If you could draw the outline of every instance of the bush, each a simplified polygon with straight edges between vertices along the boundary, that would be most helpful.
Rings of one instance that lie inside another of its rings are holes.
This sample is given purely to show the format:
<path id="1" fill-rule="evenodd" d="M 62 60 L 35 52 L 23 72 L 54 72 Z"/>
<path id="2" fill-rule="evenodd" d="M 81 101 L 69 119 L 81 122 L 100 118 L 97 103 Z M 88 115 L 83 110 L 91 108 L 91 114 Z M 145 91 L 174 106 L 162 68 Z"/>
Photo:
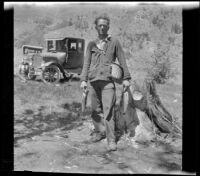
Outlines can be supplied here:
<path id="1" fill-rule="evenodd" d="M 164 45 L 159 45 L 159 46 L 156 51 L 155 51 L 153 56 L 154 58 L 154 59 L 151 64 L 152 65 L 149 69 L 148 72 L 148 76 L 152 79 L 156 81 L 156 83 L 160 84 L 164 84 L 169 78 L 174 77 L 174 73 L 172 69 L 171 64 L 172 64 L 168 55 L 169 48 Z"/>
<path id="2" fill-rule="evenodd" d="M 153 67 L 150 72 L 150 77 L 154 80 L 159 84 L 164 84 L 167 79 L 169 79 L 170 75 L 170 63 L 168 59 L 167 60 L 157 63 L 155 61 Z"/>

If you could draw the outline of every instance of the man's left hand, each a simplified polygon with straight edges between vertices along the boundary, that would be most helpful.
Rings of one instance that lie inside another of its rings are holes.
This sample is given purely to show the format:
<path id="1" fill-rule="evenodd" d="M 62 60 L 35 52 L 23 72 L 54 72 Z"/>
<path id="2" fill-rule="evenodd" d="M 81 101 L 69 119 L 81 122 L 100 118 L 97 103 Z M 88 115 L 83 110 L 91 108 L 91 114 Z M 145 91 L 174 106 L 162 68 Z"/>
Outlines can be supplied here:
<path id="1" fill-rule="evenodd" d="M 130 82 L 127 80 L 123 80 L 123 84 L 122 82 L 124 90 L 124 91 L 128 91 L 127 90 L 130 85 Z"/>

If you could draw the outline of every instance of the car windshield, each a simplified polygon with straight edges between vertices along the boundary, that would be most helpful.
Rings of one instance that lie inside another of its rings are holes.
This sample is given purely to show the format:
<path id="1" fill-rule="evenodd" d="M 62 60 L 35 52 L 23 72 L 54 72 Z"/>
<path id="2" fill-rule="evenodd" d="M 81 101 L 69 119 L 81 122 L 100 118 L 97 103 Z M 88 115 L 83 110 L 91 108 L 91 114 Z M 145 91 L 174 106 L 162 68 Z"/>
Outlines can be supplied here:
<path id="1" fill-rule="evenodd" d="M 48 51 L 66 51 L 65 44 L 66 43 L 62 40 L 49 40 L 47 43 Z"/>
<path id="2" fill-rule="evenodd" d="M 56 50 L 55 40 L 54 42 L 54 40 L 50 40 L 48 41 L 47 42 L 47 47 L 48 51 L 51 50 Z"/>

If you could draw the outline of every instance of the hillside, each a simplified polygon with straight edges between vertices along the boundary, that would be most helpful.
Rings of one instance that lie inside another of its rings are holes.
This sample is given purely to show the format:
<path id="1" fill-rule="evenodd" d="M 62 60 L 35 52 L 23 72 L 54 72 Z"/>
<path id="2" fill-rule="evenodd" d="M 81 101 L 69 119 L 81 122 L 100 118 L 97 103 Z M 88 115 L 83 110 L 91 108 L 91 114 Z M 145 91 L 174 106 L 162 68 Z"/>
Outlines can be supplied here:
<path id="1" fill-rule="evenodd" d="M 74 5 L 49 7 L 29 6 L 15 6 L 14 11 L 14 46 L 19 49 L 20 49 L 23 44 L 27 44 L 45 46 L 44 39 L 50 37 L 73 36 L 83 38 L 86 40 L 86 47 L 88 42 L 96 37 L 96 32 L 94 26 L 94 18 L 100 14 L 105 13 L 110 17 L 111 21 L 110 29 L 109 33 L 116 37 L 120 40 L 125 52 L 130 71 L 133 78 L 142 79 L 151 72 L 155 72 L 158 71 L 159 67 L 167 67 L 168 71 L 167 76 L 177 83 L 181 85 L 182 65 L 182 12 L 181 7 L 171 7 L 150 5 L 146 6 L 145 5 L 134 7 L 106 5 Z M 158 60 L 160 64 L 154 65 Z M 157 70 L 152 71 L 153 67 Z"/>

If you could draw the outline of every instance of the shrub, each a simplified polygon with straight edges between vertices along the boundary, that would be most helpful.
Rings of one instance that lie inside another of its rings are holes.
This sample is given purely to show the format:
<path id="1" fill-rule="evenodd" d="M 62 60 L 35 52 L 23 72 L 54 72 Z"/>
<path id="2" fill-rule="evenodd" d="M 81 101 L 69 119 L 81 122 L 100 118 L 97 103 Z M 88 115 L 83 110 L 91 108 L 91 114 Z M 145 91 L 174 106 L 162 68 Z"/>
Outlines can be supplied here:
<path id="1" fill-rule="evenodd" d="M 166 80 L 169 79 L 170 71 L 170 63 L 168 58 L 167 60 L 160 62 L 156 62 L 158 63 L 154 62 L 153 65 L 153 66 L 150 72 L 150 77 L 158 83 L 161 84 L 165 83 Z"/>
<path id="2" fill-rule="evenodd" d="M 171 66 L 172 64 L 168 55 L 169 47 L 167 47 L 164 45 L 159 45 L 159 46 L 156 51 L 155 51 L 153 56 L 154 58 L 153 62 L 152 60 L 151 66 L 148 70 L 148 75 L 151 79 L 155 80 L 158 84 L 164 84 L 169 78 L 174 77 L 174 73 Z"/>

